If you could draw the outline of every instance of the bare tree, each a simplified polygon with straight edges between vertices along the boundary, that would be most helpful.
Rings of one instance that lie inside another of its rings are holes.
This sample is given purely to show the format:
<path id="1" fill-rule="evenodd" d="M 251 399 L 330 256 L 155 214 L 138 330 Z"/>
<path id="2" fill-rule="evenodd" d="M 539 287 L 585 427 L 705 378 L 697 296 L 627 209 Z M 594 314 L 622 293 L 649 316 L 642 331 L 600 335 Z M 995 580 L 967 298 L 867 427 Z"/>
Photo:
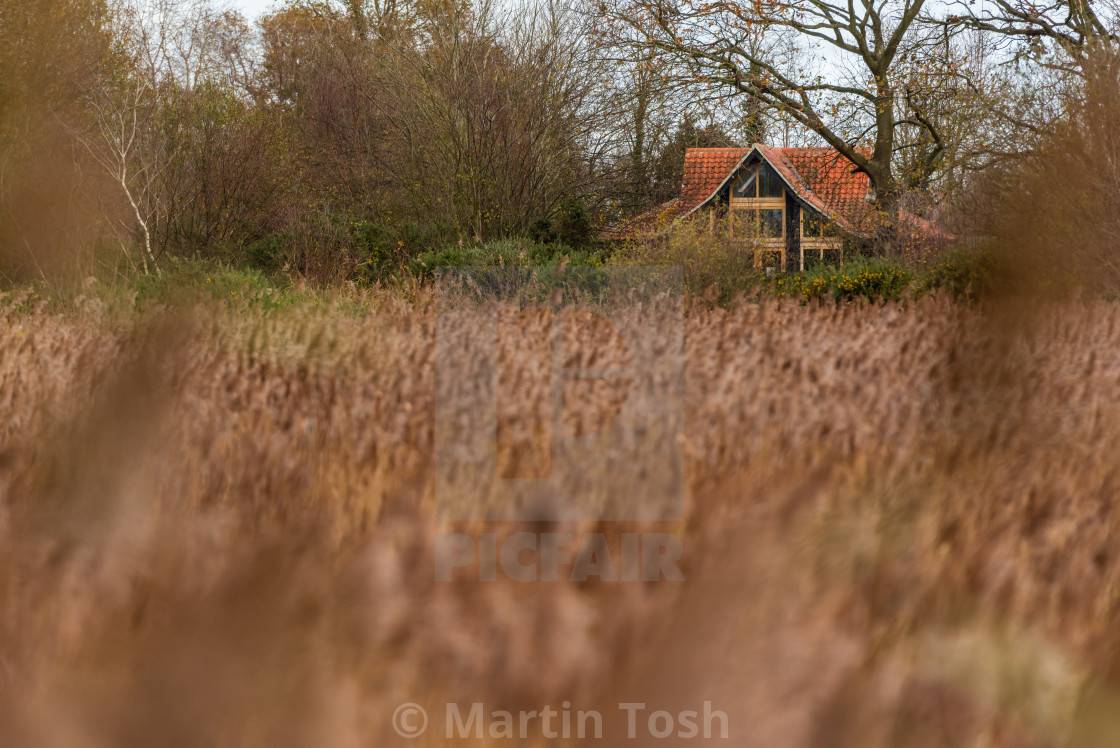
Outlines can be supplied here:
<path id="1" fill-rule="evenodd" d="M 216 239 L 228 238 L 231 216 L 255 208 L 271 194 L 261 175 L 260 159 L 268 157 L 255 146 L 267 145 L 267 127 L 255 127 L 265 116 L 248 117 L 258 75 L 247 24 L 240 15 L 222 10 L 208 0 L 119 0 L 112 6 L 114 49 L 100 61 L 82 96 L 90 124 L 73 132 L 79 142 L 120 188 L 129 208 L 129 223 L 141 238 L 140 263 L 146 272 L 159 272 L 158 256 L 176 242 L 189 242 L 195 249 Z M 249 124 L 235 133 L 239 118 Z"/>
<path id="2" fill-rule="evenodd" d="M 1040 3 L 1029 0 L 989 0 L 977 8 L 973 3 L 955 2 L 945 20 L 949 27 L 974 29 L 1004 39 L 1015 45 L 1013 54 L 1016 59 L 1026 57 L 1045 65 L 1081 75 L 1095 53 L 1120 51 L 1120 4 L 1112 0 L 1052 0 Z"/>
<path id="3" fill-rule="evenodd" d="M 928 111 L 929 98 L 918 95 L 915 70 L 938 68 L 929 62 L 942 52 L 935 26 L 919 22 L 925 0 L 855 0 L 846 4 L 823 0 L 735 0 L 713 3 L 696 0 L 599 0 L 598 13 L 621 38 L 635 36 L 634 46 L 672 58 L 677 66 L 671 74 L 753 98 L 791 118 L 836 149 L 871 180 L 879 204 L 890 215 L 894 214 L 901 186 L 894 168 L 900 128 L 905 122 L 924 131 L 933 145 L 926 158 L 935 163 L 944 149 L 939 123 Z M 791 34 L 802 44 L 815 44 L 818 64 L 805 63 L 803 56 L 785 62 L 773 54 L 773 47 Z"/>
<path id="4" fill-rule="evenodd" d="M 594 179 L 587 163 L 595 157 L 599 110 L 593 105 L 596 88 L 603 76 L 589 65 L 580 19 L 555 4 L 501 9 L 484 2 L 469 8 L 448 4 L 433 8 L 422 17 L 416 42 L 389 46 L 390 63 L 381 69 L 378 84 L 364 89 L 392 136 L 391 161 L 384 166 L 407 193 L 415 210 L 452 216 L 456 224 L 474 236 L 489 237 L 524 231 L 534 217 L 551 212 L 566 196 L 584 197 L 592 191 Z"/>
<path id="5" fill-rule="evenodd" d="M 159 272 L 153 248 L 151 225 L 156 208 L 158 183 L 166 161 L 152 157 L 147 118 L 152 102 L 153 92 L 142 79 L 133 77 L 119 86 L 106 86 L 87 93 L 86 101 L 93 113 L 94 133 L 75 132 L 76 137 L 119 186 L 130 207 L 142 237 L 143 250 L 139 258 L 146 274 L 152 268 Z"/>

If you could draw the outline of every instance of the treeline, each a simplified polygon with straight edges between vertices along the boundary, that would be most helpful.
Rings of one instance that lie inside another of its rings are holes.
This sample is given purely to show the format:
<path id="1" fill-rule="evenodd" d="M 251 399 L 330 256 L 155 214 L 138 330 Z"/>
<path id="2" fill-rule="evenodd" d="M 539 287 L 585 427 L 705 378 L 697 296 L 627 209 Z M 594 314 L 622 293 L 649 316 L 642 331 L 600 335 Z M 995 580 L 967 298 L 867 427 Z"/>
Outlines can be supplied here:
<path id="1" fill-rule="evenodd" d="M 634 185 L 626 104 L 620 102 L 615 73 L 596 56 L 587 17 L 546 3 L 520 6 L 431 0 L 373 3 L 291 2 L 254 24 L 205 0 L 157 0 L 137 3 L 96 0 L 2 0 L 0 131 L 3 272 L 11 277 L 45 274 L 83 248 L 84 262 L 125 263 L 153 273 L 168 254 L 202 255 L 302 273 L 326 280 L 381 273 L 437 243 L 476 242 L 531 233 L 543 241 L 586 240 L 592 231 L 563 231 L 564 223 L 600 227 L 673 194 L 686 144 L 713 139 L 686 119 L 675 141 L 647 159 L 653 166 L 641 185 Z"/>
<path id="2" fill-rule="evenodd" d="M 253 22 L 208 0 L 0 0 L 0 272 L 10 279 L 46 277 L 58 269 L 156 272 L 169 255 L 200 256 L 331 280 L 380 277 L 424 251 L 513 237 L 578 245 L 677 194 L 685 148 L 770 142 L 780 145 L 832 145 L 868 174 L 888 216 L 900 209 L 953 225 L 962 236 L 997 232 L 988 205 L 1022 182 L 1023 162 L 1058 150 L 1073 134 L 1101 132 L 1075 125 L 1101 69 L 1109 91 L 1118 38 L 1116 10 L 1079 0 L 1024 15 L 1019 0 L 997 0 L 980 10 L 927 8 L 924 0 L 864 0 L 846 8 L 818 2 L 800 11 L 782 2 L 700 4 L 635 0 L 525 0 L 523 5 L 470 0 L 292 0 Z"/>

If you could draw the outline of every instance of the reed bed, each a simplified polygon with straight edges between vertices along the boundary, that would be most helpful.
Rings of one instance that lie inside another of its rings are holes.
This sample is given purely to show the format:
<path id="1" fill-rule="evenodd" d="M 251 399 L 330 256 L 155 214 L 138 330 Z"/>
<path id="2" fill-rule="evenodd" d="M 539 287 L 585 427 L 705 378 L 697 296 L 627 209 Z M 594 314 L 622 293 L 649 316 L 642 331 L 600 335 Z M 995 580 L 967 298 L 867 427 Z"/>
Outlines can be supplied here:
<path id="1" fill-rule="evenodd" d="M 683 538 L 685 583 L 435 581 L 433 537 L 449 527 L 435 514 L 434 417 L 437 291 L 405 300 L 387 294 L 357 311 L 324 305 L 257 311 L 248 303 L 181 305 L 121 315 L 94 303 L 61 315 L 0 298 L 0 746 L 356 746 L 405 744 L 389 723 L 398 703 L 420 702 L 436 720 L 447 700 L 515 711 L 563 702 L 616 715 L 620 701 L 643 701 L 672 712 L 708 701 L 730 715 L 730 744 L 745 746 L 1096 746 L 1120 736 L 1120 554 L 1114 544 L 1120 512 L 1120 307 L 1070 303 L 1038 309 L 975 309 L 932 297 L 913 304 L 800 305 L 790 302 L 691 310 L 675 323 L 643 310 L 650 328 L 683 332 L 684 512 L 676 523 L 578 522 L 572 532 L 671 531 Z M 462 387 L 485 387 L 467 360 L 439 362 L 463 373 Z M 588 334 L 577 338 L 587 361 L 614 354 Z M 622 440 L 612 447 L 637 464 L 649 456 Z M 411 745 L 444 744 L 442 729 L 434 729 Z M 496 532 L 540 527 L 513 523 Z"/>

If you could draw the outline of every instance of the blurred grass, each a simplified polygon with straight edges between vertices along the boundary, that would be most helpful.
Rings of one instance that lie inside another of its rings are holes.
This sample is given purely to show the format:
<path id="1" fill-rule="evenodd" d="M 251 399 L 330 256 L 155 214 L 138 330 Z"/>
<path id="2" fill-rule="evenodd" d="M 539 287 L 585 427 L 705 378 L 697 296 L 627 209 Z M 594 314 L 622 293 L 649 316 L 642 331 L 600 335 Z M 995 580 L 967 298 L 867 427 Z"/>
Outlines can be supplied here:
<path id="1" fill-rule="evenodd" d="M 440 290 L 275 288 L 257 276 L 188 265 L 132 293 L 91 283 L 60 307 L 13 292 L 0 301 L 0 742 L 7 745 L 297 745 L 395 744 L 388 721 L 397 703 L 417 700 L 437 715 L 446 699 L 516 710 L 562 702 L 616 714 L 618 701 L 640 700 L 676 711 L 708 699 L 731 715 L 736 744 L 762 746 L 1103 745 L 1114 739 L 1120 629 L 1117 448 L 1120 444 L 1120 313 L 1113 304 L 1051 304 L 1028 318 L 927 297 L 911 302 L 803 306 L 794 300 L 692 308 L 684 319 L 686 508 L 681 524 L 686 584 L 433 582 L 433 514 L 434 324 Z M 444 386 L 486 389 L 465 361 L 440 362 L 462 375 Z M 600 523 L 556 529 L 617 535 L 649 527 Z M 622 307 L 656 331 L 674 323 L 643 306 Z M 481 321 L 464 329 L 466 350 L 478 349 L 489 334 Z M 640 467 L 640 443 L 612 447 Z M 584 339 L 586 361 L 610 354 Z M 543 529 L 515 524 L 498 532 Z"/>

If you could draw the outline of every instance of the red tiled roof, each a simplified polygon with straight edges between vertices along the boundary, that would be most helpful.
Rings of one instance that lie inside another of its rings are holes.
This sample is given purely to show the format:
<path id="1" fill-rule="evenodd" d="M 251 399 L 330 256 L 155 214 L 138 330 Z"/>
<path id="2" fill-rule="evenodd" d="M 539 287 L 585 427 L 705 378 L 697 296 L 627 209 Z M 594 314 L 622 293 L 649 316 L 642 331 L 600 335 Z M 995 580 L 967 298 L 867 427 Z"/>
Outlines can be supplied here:
<path id="1" fill-rule="evenodd" d="M 830 147 L 784 148 L 757 144 L 749 148 L 690 148 L 686 150 L 680 196 L 628 221 L 619 229 L 618 236 L 630 237 L 641 231 L 662 229 L 701 206 L 729 180 L 737 166 L 755 149 L 770 163 L 801 200 L 819 212 L 855 233 L 864 233 L 867 229 L 866 219 L 871 206 L 867 200 L 870 184 L 868 176 L 858 170 L 838 151 Z M 914 235 L 941 241 L 952 240 L 952 235 L 929 222 L 903 209 L 900 215 Z"/>
<path id="2" fill-rule="evenodd" d="M 782 148 L 758 144 L 752 148 L 690 148 L 686 150 L 681 194 L 671 211 L 677 215 L 686 214 L 704 203 L 730 177 L 731 173 L 754 148 L 775 168 L 799 198 L 829 217 L 847 223 L 865 208 L 869 184 L 867 175 L 857 171 L 852 164 L 833 148 Z"/>
<path id="3" fill-rule="evenodd" d="M 681 210 L 687 212 L 704 202 L 729 176 L 731 172 L 751 150 L 751 148 L 686 148 L 681 193 L 679 198 Z"/>
<path id="4" fill-rule="evenodd" d="M 833 148 L 775 148 L 760 146 L 765 156 L 791 185 L 801 198 L 826 215 L 856 221 L 867 208 L 866 198 L 871 185 L 867 175 L 859 171 L 843 156 Z"/>

